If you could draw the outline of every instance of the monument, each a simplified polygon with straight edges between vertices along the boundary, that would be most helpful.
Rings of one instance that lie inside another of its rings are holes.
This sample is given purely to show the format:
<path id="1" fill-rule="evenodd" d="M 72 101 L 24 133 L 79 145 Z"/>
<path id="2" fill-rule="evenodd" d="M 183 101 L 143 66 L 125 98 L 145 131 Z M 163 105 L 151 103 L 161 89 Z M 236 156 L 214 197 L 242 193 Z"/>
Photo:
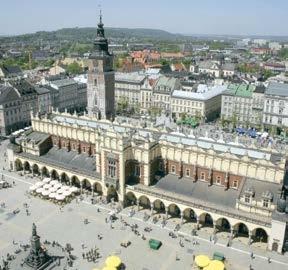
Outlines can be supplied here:
<path id="1" fill-rule="evenodd" d="M 40 241 L 40 237 L 37 235 L 36 226 L 33 222 L 32 228 L 31 245 L 31 246 L 29 255 L 26 258 L 24 262 L 27 266 L 31 267 L 31 269 L 46 269 L 49 265 L 53 263 L 53 257 L 52 257 L 48 255 L 46 250 L 42 247 Z"/>

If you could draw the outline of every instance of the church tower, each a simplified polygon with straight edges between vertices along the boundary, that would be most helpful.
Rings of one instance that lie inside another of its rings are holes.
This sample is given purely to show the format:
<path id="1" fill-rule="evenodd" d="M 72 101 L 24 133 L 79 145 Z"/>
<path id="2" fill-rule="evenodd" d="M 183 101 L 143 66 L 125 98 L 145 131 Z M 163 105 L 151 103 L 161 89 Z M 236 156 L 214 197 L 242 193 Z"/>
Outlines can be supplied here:
<path id="1" fill-rule="evenodd" d="M 94 48 L 89 58 L 88 65 L 88 72 L 87 95 L 87 110 L 89 116 L 93 116 L 99 119 L 106 119 L 113 120 L 115 113 L 114 97 L 115 95 L 115 76 L 113 68 L 113 55 L 109 53 L 108 48 L 108 41 L 105 37 L 104 29 L 104 25 L 102 22 L 102 15 L 100 11 L 100 20 L 98 24 L 96 40 L 94 42 Z"/>

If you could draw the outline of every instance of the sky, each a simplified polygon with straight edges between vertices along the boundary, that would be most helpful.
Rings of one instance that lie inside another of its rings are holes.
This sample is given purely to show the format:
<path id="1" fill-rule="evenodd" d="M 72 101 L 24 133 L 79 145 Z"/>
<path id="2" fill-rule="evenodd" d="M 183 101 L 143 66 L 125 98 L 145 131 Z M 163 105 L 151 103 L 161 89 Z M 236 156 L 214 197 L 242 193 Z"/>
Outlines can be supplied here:
<path id="1" fill-rule="evenodd" d="M 0 35 L 10 35 L 28 33 L 44 30 L 46 31 L 59 29 L 69 27 L 96 27 L 98 20 L 99 4 L 102 8 L 104 23 L 106 27 L 145 28 L 161 29 L 174 33 L 195 34 L 260 35 L 288 35 L 288 0 L 176 0 L 80 0 L 0 0 Z"/>

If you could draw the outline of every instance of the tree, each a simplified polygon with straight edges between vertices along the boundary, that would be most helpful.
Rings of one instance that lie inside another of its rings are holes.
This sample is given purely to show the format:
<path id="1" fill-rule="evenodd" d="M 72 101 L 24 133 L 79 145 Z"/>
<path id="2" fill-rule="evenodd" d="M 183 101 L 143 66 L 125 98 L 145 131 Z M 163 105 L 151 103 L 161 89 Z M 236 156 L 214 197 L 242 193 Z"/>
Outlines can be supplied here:
<path id="1" fill-rule="evenodd" d="M 70 74 L 74 75 L 79 74 L 83 72 L 83 68 L 76 62 L 74 62 L 70 64 L 67 67 L 67 72 Z"/>

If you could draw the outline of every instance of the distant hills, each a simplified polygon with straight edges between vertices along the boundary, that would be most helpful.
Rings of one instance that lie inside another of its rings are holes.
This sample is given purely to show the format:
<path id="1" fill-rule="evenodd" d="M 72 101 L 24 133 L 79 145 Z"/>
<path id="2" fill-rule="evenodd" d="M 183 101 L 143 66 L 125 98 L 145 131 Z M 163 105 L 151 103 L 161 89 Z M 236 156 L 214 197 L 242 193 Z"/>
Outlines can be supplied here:
<path id="1" fill-rule="evenodd" d="M 247 38 L 261 38 L 269 40 L 288 41 L 288 36 L 269 36 L 253 35 L 249 36 L 241 35 L 221 35 L 217 34 L 213 35 L 203 34 L 181 34 L 171 33 L 167 31 L 156 29 L 134 28 L 112 28 L 106 27 L 105 29 L 107 38 L 118 38 L 130 40 L 137 39 L 145 40 L 149 41 L 150 40 L 190 40 L 194 39 L 203 40 L 229 40 Z M 58 41 L 63 40 L 83 42 L 90 41 L 94 39 L 96 35 L 96 27 L 87 27 L 81 28 L 75 27 L 77 28 L 65 28 L 54 31 L 41 31 L 34 33 L 21 35 L 11 36 L 0 36 L 0 41 L 23 41 L 29 42 L 37 40 L 50 40 Z"/>
<path id="2" fill-rule="evenodd" d="M 35 33 L 13 36 L 0 37 L 0 40 L 21 40 L 26 41 L 38 39 L 47 40 L 58 40 L 81 41 L 88 41 L 94 39 L 96 35 L 96 28 L 90 27 L 83 28 L 64 28 L 59 30 L 53 31 L 40 31 Z M 126 28 L 105 28 L 105 33 L 108 38 L 134 39 L 169 40 L 175 40 L 179 38 L 182 39 L 186 37 L 183 35 L 177 34 L 173 34 L 163 30 L 138 28 L 134 29 Z"/>

